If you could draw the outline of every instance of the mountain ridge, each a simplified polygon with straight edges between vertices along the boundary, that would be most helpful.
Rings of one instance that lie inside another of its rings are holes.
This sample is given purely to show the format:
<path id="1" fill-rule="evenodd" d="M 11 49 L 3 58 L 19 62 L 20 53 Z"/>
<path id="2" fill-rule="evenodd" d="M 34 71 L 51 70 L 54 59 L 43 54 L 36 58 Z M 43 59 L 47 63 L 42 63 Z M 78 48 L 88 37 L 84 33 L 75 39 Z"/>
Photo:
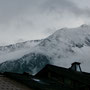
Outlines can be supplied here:
<path id="1" fill-rule="evenodd" d="M 83 71 L 90 72 L 89 67 L 90 69 L 90 59 L 89 61 L 90 55 L 89 56 L 90 50 L 90 26 L 88 25 L 81 25 L 80 27 L 74 28 L 65 28 L 58 30 L 54 33 L 48 37 L 42 40 L 37 44 L 30 49 L 29 48 L 27 54 L 25 51 L 21 58 L 20 57 L 15 59 L 15 57 L 12 61 L 12 62 L 16 62 L 17 60 L 17 63 L 19 59 L 23 61 L 23 59 L 20 59 L 25 55 L 27 55 L 26 59 L 27 58 L 30 58 L 27 61 L 33 61 L 33 64 L 37 62 L 36 67 L 32 69 L 32 73 L 36 68 L 36 71 L 37 73 L 41 68 L 42 67 L 47 64 L 49 64 L 47 63 L 53 64 L 57 66 L 61 66 L 67 68 L 69 68 L 71 64 L 72 63 L 76 61 L 81 63 L 81 67 Z M 0 63 L 0 71 L 3 71 L 3 69 L 5 66 L 8 70 L 8 66 L 6 62 L 5 62 L 1 65 Z M 35 54 L 35 57 L 32 57 L 37 59 L 33 59 L 29 57 L 31 57 L 31 53 Z M 44 62 L 46 63 L 42 64 L 40 68 L 38 66 L 39 63 L 43 61 Z M 42 59 L 41 60 L 40 62 L 37 56 L 40 55 Z M 14 67 L 15 67 L 17 66 L 13 65 L 13 69 L 10 71 L 14 71 Z M 29 69 L 31 67 L 29 66 L 28 66 Z M 27 66 L 25 64 L 26 68 Z M 39 68 L 38 71 L 37 68 L 38 68 Z M 10 62 L 9 60 L 8 62 Z M 45 59 L 46 58 L 48 59 Z"/>

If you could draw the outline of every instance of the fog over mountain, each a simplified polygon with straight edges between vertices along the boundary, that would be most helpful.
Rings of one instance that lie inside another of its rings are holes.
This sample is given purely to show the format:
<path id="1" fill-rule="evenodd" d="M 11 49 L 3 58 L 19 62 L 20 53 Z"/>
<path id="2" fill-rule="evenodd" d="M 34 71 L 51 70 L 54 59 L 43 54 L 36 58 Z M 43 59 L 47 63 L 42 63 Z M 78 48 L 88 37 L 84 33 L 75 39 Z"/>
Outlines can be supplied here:
<path id="1" fill-rule="evenodd" d="M 52 64 L 54 65 L 63 67 L 68 68 L 72 65 L 70 64 L 76 61 L 81 63 L 81 67 L 83 71 L 88 72 L 90 72 L 90 54 L 89 56 L 90 50 L 90 26 L 84 24 L 79 27 L 75 28 L 63 28 L 58 30 L 51 35 L 46 38 L 41 40 L 31 41 L 24 42 L 17 44 L 1 47 L 0 48 L 0 63 L 1 61 L 0 67 L 0 71 L 3 72 L 7 71 L 12 72 L 16 72 L 20 73 L 27 72 L 31 74 L 35 74 L 36 73 L 40 70 L 47 64 Z"/>
<path id="2" fill-rule="evenodd" d="M 64 27 L 77 27 L 83 24 L 90 24 L 90 0 L 0 0 L 0 46 L 3 45 L 12 44 L 17 42 L 15 41 L 23 40 L 21 41 L 33 40 L 45 38 L 53 33 L 57 30 Z"/>

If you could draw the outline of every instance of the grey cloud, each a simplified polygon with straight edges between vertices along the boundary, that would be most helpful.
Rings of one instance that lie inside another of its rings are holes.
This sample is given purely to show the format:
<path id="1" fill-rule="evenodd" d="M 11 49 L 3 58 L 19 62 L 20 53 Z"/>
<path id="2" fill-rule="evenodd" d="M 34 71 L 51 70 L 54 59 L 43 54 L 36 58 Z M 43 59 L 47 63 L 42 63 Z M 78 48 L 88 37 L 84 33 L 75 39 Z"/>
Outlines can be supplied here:
<path id="1" fill-rule="evenodd" d="M 18 19 L 20 17 L 26 18 L 26 15 L 28 15 L 32 16 L 36 14 L 42 14 L 42 12 L 47 13 L 47 11 L 50 13 L 54 12 L 53 11 L 61 13 L 67 12 L 72 13 L 76 15 L 85 15 L 90 16 L 90 11 L 89 9 L 85 10 L 87 9 L 82 9 L 75 4 L 75 3 L 68 0 L 0 0 L 0 23 L 7 23 L 11 21 L 13 20 L 11 19 L 16 19 L 16 18 Z"/>
<path id="2" fill-rule="evenodd" d="M 38 4 L 37 0 L 0 0 L 0 22 L 3 23 L 7 22 L 13 19 L 14 17 L 14 19 L 20 16 L 23 16 L 28 13 L 31 14 L 35 11 L 36 13 L 35 9 L 38 9 L 36 8 Z"/>
<path id="3" fill-rule="evenodd" d="M 54 11 L 60 13 L 68 12 L 78 16 L 84 16 L 82 15 L 86 16 L 90 16 L 90 9 L 83 9 L 81 8 L 73 2 L 72 2 L 69 0 L 46 0 L 46 2 L 44 2 L 42 6 L 43 6 L 43 10 L 42 8 L 43 11 L 48 11 L 49 13 Z"/>
<path id="4" fill-rule="evenodd" d="M 81 9 L 78 5 L 73 2 L 74 0 L 41 0 L 0 0 L 0 42 L 6 41 L 8 42 L 19 39 L 20 38 L 27 40 L 32 39 L 36 39 L 45 37 L 49 34 L 50 34 L 56 30 L 62 27 L 71 26 L 76 26 L 78 24 L 82 24 L 84 22 L 84 18 L 80 16 L 85 16 L 86 19 L 88 15 L 89 17 L 90 15 L 90 11 L 88 8 L 87 11 L 84 7 L 84 9 Z M 77 0 L 76 0 L 77 2 L 79 1 Z M 77 18 L 80 17 L 80 19 Z M 79 17 L 74 17 L 77 16 Z"/>

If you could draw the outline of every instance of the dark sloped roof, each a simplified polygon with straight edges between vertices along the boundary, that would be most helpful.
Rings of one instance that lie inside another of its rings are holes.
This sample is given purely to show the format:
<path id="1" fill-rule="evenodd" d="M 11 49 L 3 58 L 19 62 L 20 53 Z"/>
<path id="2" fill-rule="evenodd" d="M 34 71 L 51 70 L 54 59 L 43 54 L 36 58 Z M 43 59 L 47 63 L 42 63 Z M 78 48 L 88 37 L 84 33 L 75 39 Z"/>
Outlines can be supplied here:
<path id="1" fill-rule="evenodd" d="M 90 74 L 89 73 L 79 72 L 74 71 L 70 69 L 65 68 L 52 65 L 45 65 L 47 66 L 43 69 L 37 74 L 35 75 L 38 76 L 41 72 L 46 71 L 48 70 L 63 76 L 64 77 L 65 77 L 69 78 L 73 80 L 76 80 L 85 84 L 90 85 Z"/>
<path id="2" fill-rule="evenodd" d="M 32 90 L 32 89 L 27 87 L 27 86 L 20 84 L 22 83 L 16 82 L 16 81 L 6 77 L 5 76 L 1 74 L 0 77 L 0 90 Z"/>
<path id="3" fill-rule="evenodd" d="M 90 85 L 90 74 L 88 73 L 80 72 L 82 73 L 74 71 L 73 71 L 70 69 L 65 68 L 52 65 L 46 65 L 43 69 L 34 76 L 26 74 L 25 72 L 24 74 L 10 73 L 6 72 L 8 73 L 4 73 L 5 76 L 9 78 L 13 79 L 26 85 L 30 87 L 31 88 L 35 89 L 36 90 L 74 90 L 74 87 L 73 89 L 65 85 L 65 87 L 63 84 L 59 83 L 57 83 L 57 81 L 47 78 L 44 78 L 43 75 L 45 76 L 47 76 L 43 74 L 48 74 L 46 73 L 50 71 L 56 74 L 57 76 L 57 74 L 66 78 L 70 78 L 69 79 L 77 81 L 82 83 L 86 85 Z"/>
<path id="4" fill-rule="evenodd" d="M 80 65 L 82 63 L 78 62 L 73 62 L 75 63 L 71 63 L 73 64 L 71 65 L 76 64 Z"/>
<path id="5" fill-rule="evenodd" d="M 44 79 L 38 78 L 38 79 L 32 76 L 24 75 L 20 74 L 10 73 L 6 72 L 8 73 L 5 73 L 5 77 L 6 76 L 9 78 L 13 79 L 26 85 L 34 90 L 72 90 L 72 89 L 66 86 L 61 85 L 63 84 L 58 84 L 58 83 L 50 79 L 47 79 L 47 80 L 43 78 Z"/>

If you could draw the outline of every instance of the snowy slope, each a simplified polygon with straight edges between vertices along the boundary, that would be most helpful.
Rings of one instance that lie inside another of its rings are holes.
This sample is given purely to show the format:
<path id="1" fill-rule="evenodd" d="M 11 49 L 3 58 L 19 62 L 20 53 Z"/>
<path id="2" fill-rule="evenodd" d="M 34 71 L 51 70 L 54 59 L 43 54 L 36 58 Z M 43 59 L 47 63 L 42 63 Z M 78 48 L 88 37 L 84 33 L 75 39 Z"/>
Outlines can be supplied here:
<path id="1" fill-rule="evenodd" d="M 69 68 L 71 64 L 72 63 L 76 61 L 81 62 L 81 67 L 83 71 L 90 72 L 90 54 L 89 56 L 90 50 L 90 26 L 86 25 L 82 25 L 82 26 L 75 28 L 64 28 L 57 31 L 53 34 L 45 39 L 41 40 L 38 44 L 34 46 L 30 49 L 29 48 L 27 53 L 27 51 L 23 53 L 22 57 L 18 58 L 19 59 L 15 58 L 16 57 L 22 52 L 22 51 L 12 55 L 14 58 L 15 59 L 11 59 L 11 58 L 9 59 L 13 61 L 11 61 L 5 62 L 1 64 L 0 65 L 0 71 L 6 71 L 4 70 L 9 71 L 15 71 L 15 69 L 17 66 L 18 61 L 23 62 L 21 63 L 25 63 L 27 60 L 30 65 L 28 65 L 27 69 L 28 70 L 32 70 L 31 71 L 31 72 L 35 70 L 36 72 L 40 70 L 39 69 L 44 66 L 45 64 L 50 63 L 55 65 L 64 67 Z M 22 71 L 24 69 L 24 71 L 21 72 L 27 71 L 26 70 L 26 69 L 23 68 L 21 64 L 19 62 L 18 70 L 20 65 L 20 67 L 22 67 Z M 35 54 L 33 58 L 31 58 L 32 53 Z M 6 55 L 1 55 L 0 59 L 1 59 Z M 39 55 L 41 59 L 39 61 L 38 55 Z M 27 64 L 24 64 L 24 67 L 27 66 Z M 24 55 L 26 55 L 26 56 L 23 60 Z M 7 58 L 4 58 L 4 60 L 7 60 Z M 38 64 L 40 64 L 40 68 L 39 68 Z M 8 66 L 10 65 L 10 67 L 8 70 Z M 12 70 L 9 69 L 12 67 L 13 67 Z M 33 66 L 34 66 L 33 69 L 31 69 L 32 67 Z M 44 62 L 44 64 L 40 63 L 43 62 Z M 11 64 L 14 63 L 16 64 Z M 9 53 L 8 55 L 10 55 Z M 28 71 L 26 72 L 30 72 Z M 26 51 L 26 48 L 25 49 Z M 26 59 L 27 58 L 29 59 Z"/>
<path id="2" fill-rule="evenodd" d="M 32 49 L 34 47 L 39 44 L 42 40 L 30 40 L 32 41 L 28 41 L 19 43 L 13 44 L 6 46 L 0 46 L 0 63 L 1 63 L 8 60 L 18 59 L 25 55 L 26 54 L 28 54 Z"/>
<path id="3" fill-rule="evenodd" d="M 51 62 L 52 64 L 68 68 L 69 66 L 70 68 L 71 63 L 75 62 L 76 61 L 81 62 L 81 66 L 83 71 L 85 71 L 90 72 L 90 54 L 89 56 L 90 50 L 90 26 L 86 25 L 82 25 L 82 26 L 75 28 L 64 28 L 57 31 L 52 35 L 47 38 L 42 42 L 41 42 L 39 47 L 37 48 L 40 48 L 41 51 L 39 52 L 45 53 L 51 57 L 52 58 Z"/>

